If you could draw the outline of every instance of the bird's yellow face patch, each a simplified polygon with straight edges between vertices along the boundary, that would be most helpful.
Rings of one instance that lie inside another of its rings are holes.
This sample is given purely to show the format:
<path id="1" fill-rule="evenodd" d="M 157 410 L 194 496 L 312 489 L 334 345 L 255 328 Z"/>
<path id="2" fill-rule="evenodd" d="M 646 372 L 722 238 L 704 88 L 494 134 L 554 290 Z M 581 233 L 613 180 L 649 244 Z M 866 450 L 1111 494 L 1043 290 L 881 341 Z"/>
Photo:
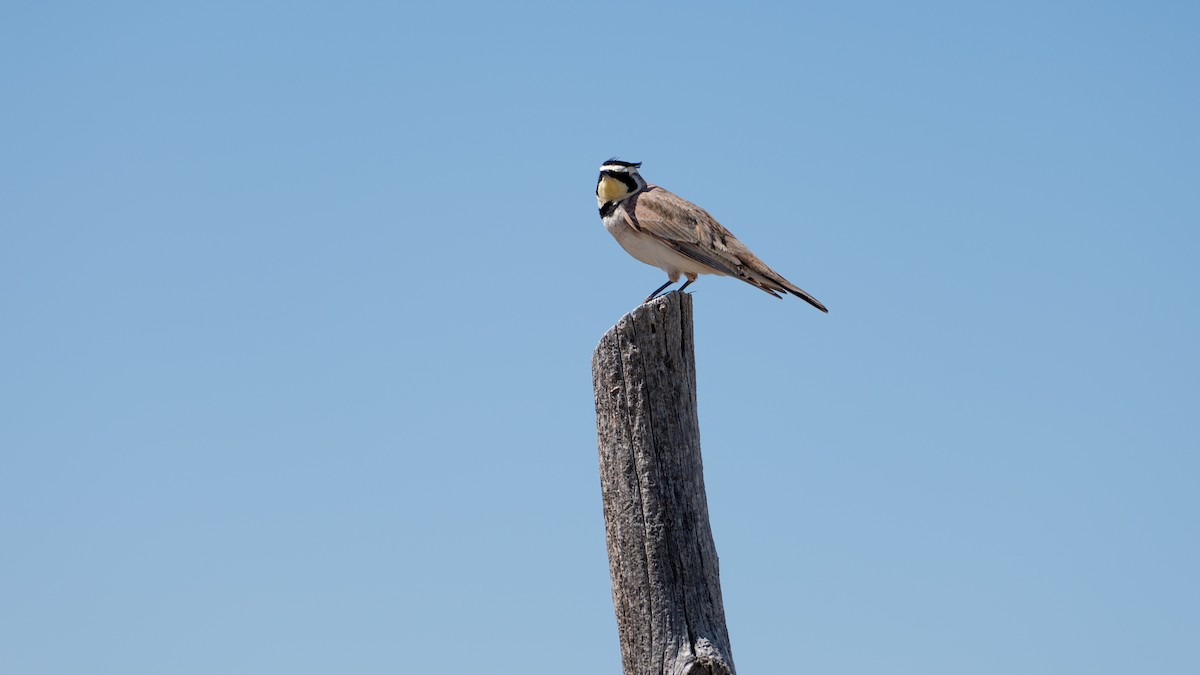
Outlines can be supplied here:
<path id="1" fill-rule="evenodd" d="M 603 174 L 600 179 L 597 186 L 597 196 L 601 202 L 613 202 L 618 201 L 628 195 L 630 191 L 626 185 L 619 180 Z"/>

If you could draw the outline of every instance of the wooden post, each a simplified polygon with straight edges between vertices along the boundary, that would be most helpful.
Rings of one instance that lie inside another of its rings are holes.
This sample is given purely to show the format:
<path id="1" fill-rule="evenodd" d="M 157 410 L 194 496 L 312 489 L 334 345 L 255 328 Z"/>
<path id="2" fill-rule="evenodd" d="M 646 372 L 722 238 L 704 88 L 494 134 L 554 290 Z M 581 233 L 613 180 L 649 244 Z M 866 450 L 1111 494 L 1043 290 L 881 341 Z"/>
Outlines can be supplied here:
<path id="1" fill-rule="evenodd" d="M 712 536 L 705 493 L 698 428 L 691 296 L 675 291 L 634 309 L 603 336 L 593 356 L 601 484 L 611 580 L 625 675 L 735 675 L 719 583 L 718 560 Z"/>

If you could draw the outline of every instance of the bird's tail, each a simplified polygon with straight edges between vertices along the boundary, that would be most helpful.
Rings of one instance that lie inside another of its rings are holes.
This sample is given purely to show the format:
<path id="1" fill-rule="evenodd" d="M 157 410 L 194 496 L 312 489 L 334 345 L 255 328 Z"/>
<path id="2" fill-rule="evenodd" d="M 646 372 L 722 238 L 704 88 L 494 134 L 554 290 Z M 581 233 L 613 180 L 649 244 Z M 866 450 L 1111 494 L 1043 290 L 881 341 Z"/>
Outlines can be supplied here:
<path id="1" fill-rule="evenodd" d="M 784 288 L 787 292 L 802 299 L 824 313 L 828 313 L 828 309 L 819 301 L 814 297 L 805 291 L 789 283 L 784 286 Z"/>
<path id="2" fill-rule="evenodd" d="M 828 313 L 828 309 L 823 304 L 810 294 L 796 286 L 782 277 L 776 274 L 774 279 L 760 275 L 756 278 L 750 278 L 746 280 L 778 298 L 778 293 L 790 294 L 802 299 L 824 313 Z"/>
<path id="3" fill-rule="evenodd" d="M 828 309 L 823 304 L 810 294 L 796 286 L 763 264 L 763 270 L 746 270 L 739 267 L 740 279 L 780 299 L 780 293 L 793 295 L 802 299 L 824 313 L 828 313 Z"/>

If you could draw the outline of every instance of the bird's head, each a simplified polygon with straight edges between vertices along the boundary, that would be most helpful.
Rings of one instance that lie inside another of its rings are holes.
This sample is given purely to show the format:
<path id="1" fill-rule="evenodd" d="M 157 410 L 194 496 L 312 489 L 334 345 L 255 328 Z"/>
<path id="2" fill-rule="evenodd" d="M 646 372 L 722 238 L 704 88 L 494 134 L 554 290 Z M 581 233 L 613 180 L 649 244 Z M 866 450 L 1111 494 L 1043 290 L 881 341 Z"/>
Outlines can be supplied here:
<path id="1" fill-rule="evenodd" d="M 626 162 L 613 158 L 601 165 L 596 191 L 598 205 L 603 208 L 604 204 L 615 204 L 645 188 L 647 184 L 637 171 L 642 163 Z"/>

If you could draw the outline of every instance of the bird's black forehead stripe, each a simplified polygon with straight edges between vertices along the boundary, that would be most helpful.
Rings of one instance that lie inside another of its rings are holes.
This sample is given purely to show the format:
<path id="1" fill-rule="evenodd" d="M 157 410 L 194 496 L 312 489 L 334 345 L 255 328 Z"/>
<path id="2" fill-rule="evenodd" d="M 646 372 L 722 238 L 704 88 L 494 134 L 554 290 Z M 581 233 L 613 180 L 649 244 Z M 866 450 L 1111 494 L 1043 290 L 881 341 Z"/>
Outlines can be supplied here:
<path id="1" fill-rule="evenodd" d="M 631 192 L 637 189 L 637 181 L 627 173 L 614 171 L 602 171 L 598 180 L 599 185 L 599 180 L 606 176 L 610 177 L 623 183 Z"/>
<path id="2" fill-rule="evenodd" d="M 615 158 L 611 158 L 604 163 L 606 165 L 612 165 L 637 168 L 641 166 L 642 162 L 628 162 L 620 160 Z"/>

